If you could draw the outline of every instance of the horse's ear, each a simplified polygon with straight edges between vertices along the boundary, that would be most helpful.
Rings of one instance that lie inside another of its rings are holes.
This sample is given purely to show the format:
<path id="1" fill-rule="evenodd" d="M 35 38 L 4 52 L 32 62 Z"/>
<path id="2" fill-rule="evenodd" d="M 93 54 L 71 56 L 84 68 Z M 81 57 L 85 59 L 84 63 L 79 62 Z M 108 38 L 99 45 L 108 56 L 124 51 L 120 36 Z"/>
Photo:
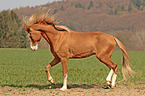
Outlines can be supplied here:
<path id="1" fill-rule="evenodd" d="M 28 33 L 30 31 L 30 27 L 26 26 L 23 26 L 23 27 Z"/>
<path id="2" fill-rule="evenodd" d="M 30 30 L 30 27 L 27 27 L 27 32 L 31 31 Z"/>

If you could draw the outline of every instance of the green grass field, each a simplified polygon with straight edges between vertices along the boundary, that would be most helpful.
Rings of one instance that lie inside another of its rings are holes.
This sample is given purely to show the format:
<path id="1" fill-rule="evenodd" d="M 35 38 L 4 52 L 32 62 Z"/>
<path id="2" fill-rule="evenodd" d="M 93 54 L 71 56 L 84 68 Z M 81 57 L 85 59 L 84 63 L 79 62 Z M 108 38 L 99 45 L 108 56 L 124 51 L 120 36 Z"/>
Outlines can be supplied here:
<path id="1" fill-rule="evenodd" d="M 48 49 L 40 49 L 36 51 L 32 51 L 29 49 L 9 49 L 1 48 L 0 51 L 0 86 L 9 86 L 13 85 L 18 86 L 26 86 L 30 84 L 38 84 L 36 85 L 50 84 L 48 83 L 45 71 L 45 66 L 54 58 Z M 100 62 L 99 61 L 95 56 L 91 56 L 91 57 L 83 59 L 70 59 L 68 63 L 68 84 L 93 84 L 102 85 L 106 84 L 106 78 L 110 70 L 109 69 L 106 65 Z M 134 78 L 129 79 L 126 83 L 131 85 L 142 84 L 140 83 L 145 83 L 145 52 L 143 51 L 129 51 L 131 67 L 137 73 Z M 118 64 L 118 68 L 117 81 L 122 80 L 121 65 L 122 67 L 122 54 L 120 50 L 114 52 L 112 56 L 112 60 Z M 56 82 L 57 83 L 61 83 L 63 82 L 62 69 L 61 63 L 59 63 L 59 64 L 53 67 L 50 71 L 52 76 Z M 124 83 L 120 83 L 118 84 L 122 84 Z"/>

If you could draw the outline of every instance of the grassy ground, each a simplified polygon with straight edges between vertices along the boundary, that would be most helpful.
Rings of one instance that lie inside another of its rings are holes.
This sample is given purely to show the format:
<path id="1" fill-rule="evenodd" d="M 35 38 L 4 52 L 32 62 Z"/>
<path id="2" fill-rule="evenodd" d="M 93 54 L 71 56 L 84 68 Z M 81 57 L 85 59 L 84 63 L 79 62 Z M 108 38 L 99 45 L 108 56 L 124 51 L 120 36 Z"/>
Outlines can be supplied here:
<path id="1" fill-rule="evenodd" d="M 49 51 L 49 50 L 44 49 L 40 49 L 34 52 L 29 49 L 2 49 L 4 48 L 0 49 L 0 86 L 3 87 L 7 86 L 12 87 L 28 87 L 32 86 L 34 87 L 43 88 L 43 86 L 38 86 L 48 84 L 45 71 L 45 67 L 53 58 L 53 57 Z M 110 70 L 102 63 L 97 60 L 95 56 L 91 56 L 91 57 L 83 59 L 70 59 L 68 63 L 68 85 L 79 87 L 79 84 L 93 84 L 102 85 L 107 84 L 105 80 Z M 129 85 L 133 85 L 144 84 L 145 82 L 145 74 L 144 76 L 145 70 L 145 52 L 141 51 L 130 51 L 129 54 L 131 59 L 130 60 L 131 66 L 133 70 L 137 73 L 135 77 L 130 79 L 125 83 L 119 83 L 117 84 L 118 86 L 126 84 Z M 63 80 L 62 75 L 62 67 L 60 62 L 59 64 L 50 69 L 52 76 L 58 85 L 58 87 L 60 83 L 61 85 Z M 122 62 L 122 55 L 121 51 L 115 51 L 112 56 L 112 60 L 117 63 L 119 68 L 118 70 L 117 81 L 121 80 L 122 78 L 121 68 Z"/>

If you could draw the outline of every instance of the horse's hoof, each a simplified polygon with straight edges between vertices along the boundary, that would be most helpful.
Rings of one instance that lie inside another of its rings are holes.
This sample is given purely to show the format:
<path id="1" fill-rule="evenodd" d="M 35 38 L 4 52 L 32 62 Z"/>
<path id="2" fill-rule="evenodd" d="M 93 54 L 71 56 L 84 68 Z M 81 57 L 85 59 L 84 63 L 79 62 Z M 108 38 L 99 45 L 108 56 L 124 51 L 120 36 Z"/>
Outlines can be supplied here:
<path id="1" fill-rule="evenodd" d="M 54 83 L 50 83 L 53 85 L 56 85 L 55 81 Z"/>
<path id="2" fill-rule="evenodd" d="M 104 89 L 108 89 L 112 88 L 111 85 L 108 85 L 104 87 Z"/>
<path id="3" fill-rule="evenodd" d="M 115 86 L 111 86 L 112 90 Z"/>
<path id="4" fill-rule="evenodd" d="M 59 90 L 64 91 L 66 91 L 68 89 L 63 87 Z"/>
<path id="5" fill-rule="evenodd" d="M 51 84 L 56 85 L 55 81 L 52 79 L 50 80 L 48 80 Z"/>
<path id="6" fill-rule="evenodd" d="M 56 85 L 56 83 L 54 82 L 50 82 L 52 85 Z"/>

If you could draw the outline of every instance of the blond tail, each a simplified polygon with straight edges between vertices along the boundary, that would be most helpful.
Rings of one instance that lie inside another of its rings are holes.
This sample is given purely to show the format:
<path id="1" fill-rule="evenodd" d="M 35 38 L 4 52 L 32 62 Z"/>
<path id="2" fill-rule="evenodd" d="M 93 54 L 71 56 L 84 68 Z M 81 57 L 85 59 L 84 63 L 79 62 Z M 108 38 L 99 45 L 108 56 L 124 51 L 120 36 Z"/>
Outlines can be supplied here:
<path id="1" fill-rule="evenodd" d="M 123 53 L 123 58 L 122 71 L 123 77 L 125 81 L 127 78 L 133 77 L 133 75 L 135 72 L 131 70 L 129 63 L 129 58 L 130 60 L 128 52 L 127 52 L 125 47 L 116 37 L 115 40 L 116 41 L 118 45 L 121 49 Z"/>

